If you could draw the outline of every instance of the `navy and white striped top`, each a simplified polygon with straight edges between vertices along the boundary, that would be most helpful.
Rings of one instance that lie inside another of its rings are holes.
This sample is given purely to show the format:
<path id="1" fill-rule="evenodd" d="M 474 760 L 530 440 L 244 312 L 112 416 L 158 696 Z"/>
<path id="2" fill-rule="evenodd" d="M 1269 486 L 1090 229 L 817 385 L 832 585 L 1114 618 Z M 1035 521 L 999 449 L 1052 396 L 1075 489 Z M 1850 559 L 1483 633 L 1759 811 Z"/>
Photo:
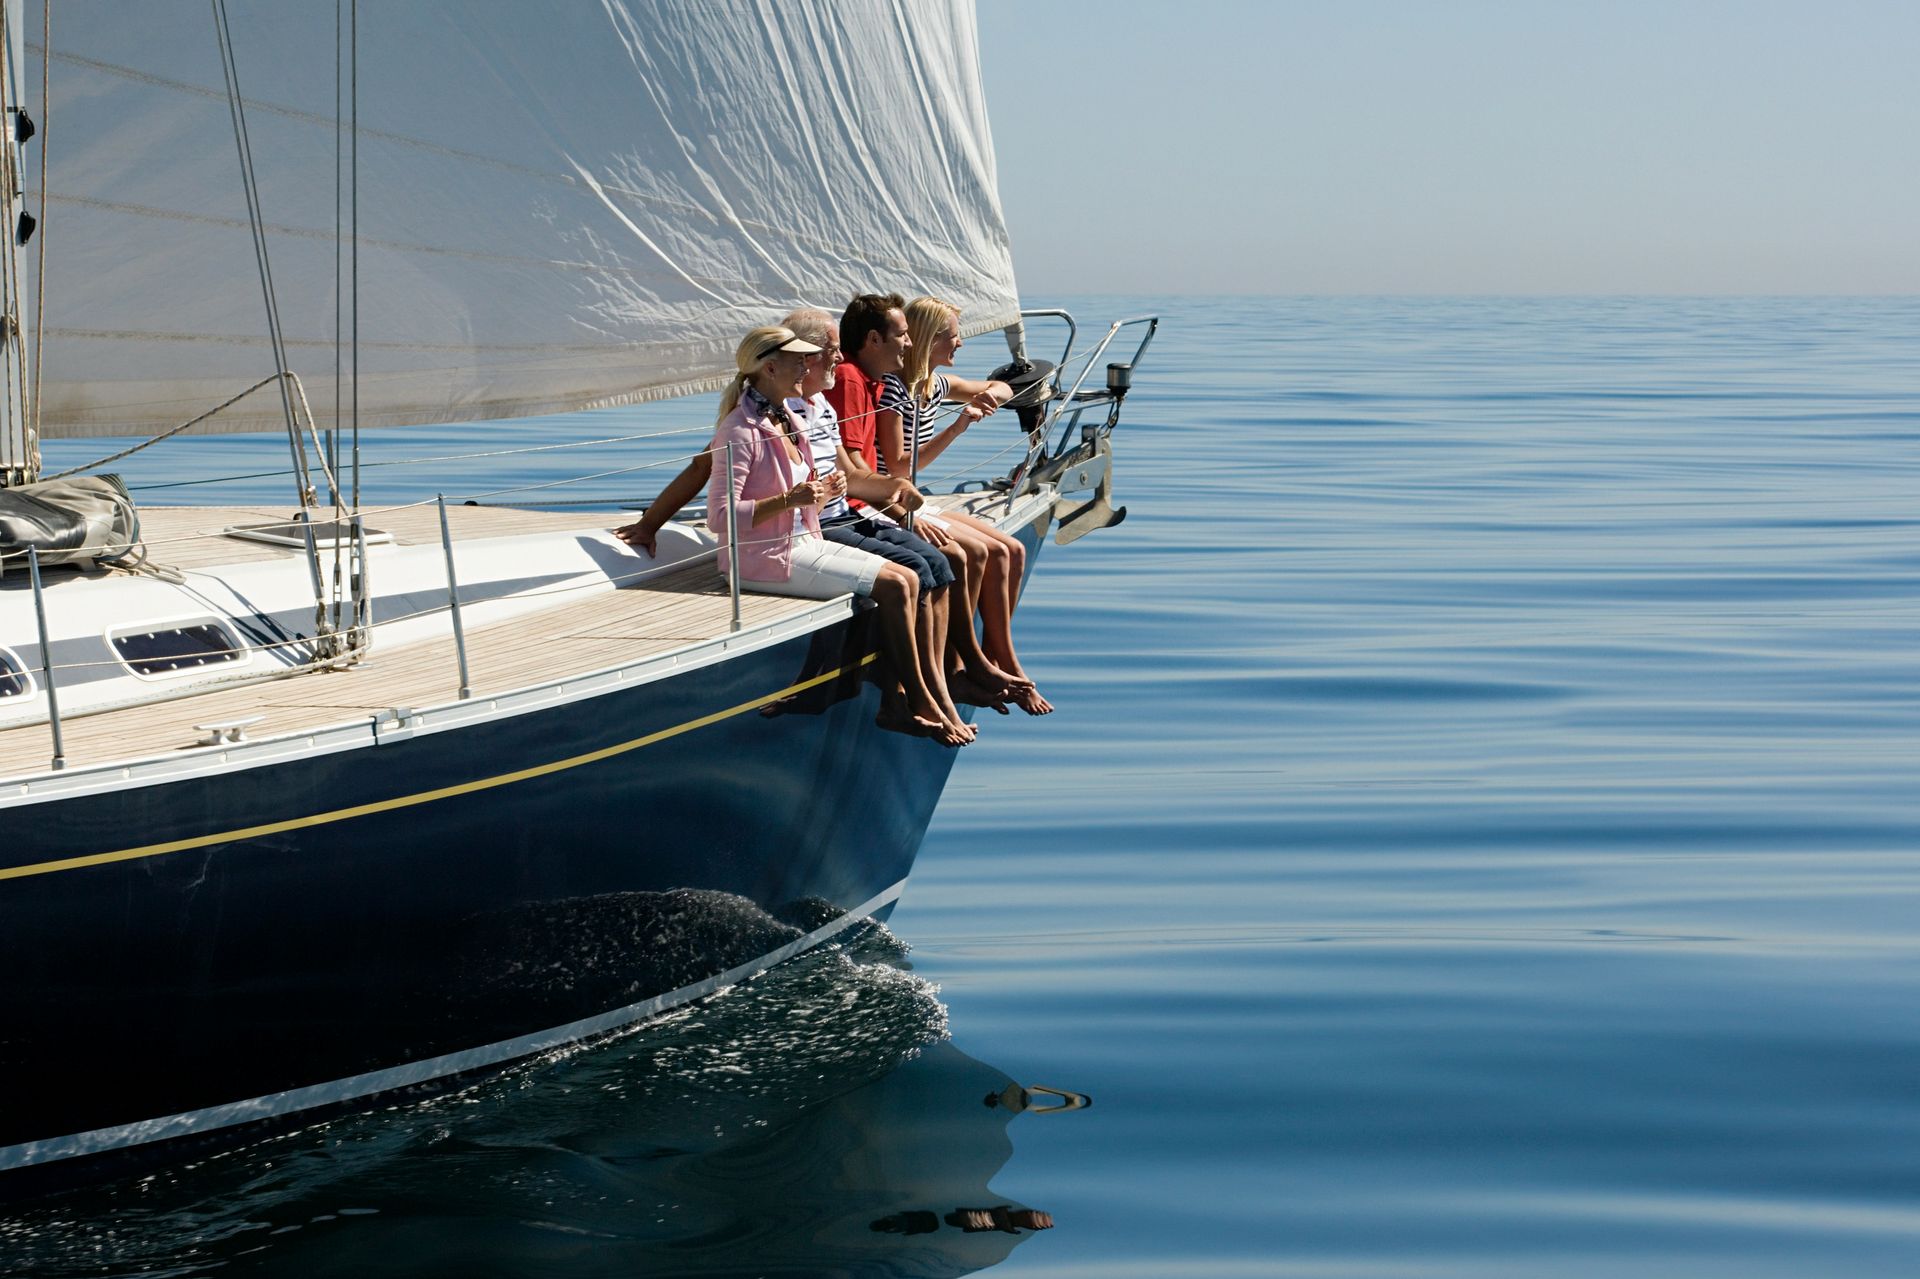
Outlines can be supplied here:
<path id="1" fill-rule="evenodd" d="M 938 419 L 940 406 L 945 402 L 951 384 L 947 375 L 934 375 L 931 402 L 917 402 L 898 373 L 884 375 L 877 398 L 877 408 L 898 413 L 901 417 L 903 446 L 911 452 L 916 436 L 921 449 L 942 430 Z M 884 454 L 878 457 L 878 469 L 884 475 L 888 469 Z"/>

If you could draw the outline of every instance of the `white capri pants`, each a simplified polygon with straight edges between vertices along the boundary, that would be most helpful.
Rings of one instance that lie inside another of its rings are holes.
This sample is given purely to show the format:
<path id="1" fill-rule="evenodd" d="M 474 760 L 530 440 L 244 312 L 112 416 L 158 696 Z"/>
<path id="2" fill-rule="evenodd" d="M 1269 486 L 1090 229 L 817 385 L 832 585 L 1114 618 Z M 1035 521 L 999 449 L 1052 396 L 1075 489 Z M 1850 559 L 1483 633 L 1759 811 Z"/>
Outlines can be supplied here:
<path id="1" fill-rule="evenodd" d="M 785 581 L 741 580 L 741 589 L 753 592 L 816 599 L 827 599 L 849 593 L 862 597 L 870 597 L 875 582 L 886 560 L 862 550 L 829 542 L 819 537 L 808 536 L 797 540 L 791 546 L 791 576 Z"/>

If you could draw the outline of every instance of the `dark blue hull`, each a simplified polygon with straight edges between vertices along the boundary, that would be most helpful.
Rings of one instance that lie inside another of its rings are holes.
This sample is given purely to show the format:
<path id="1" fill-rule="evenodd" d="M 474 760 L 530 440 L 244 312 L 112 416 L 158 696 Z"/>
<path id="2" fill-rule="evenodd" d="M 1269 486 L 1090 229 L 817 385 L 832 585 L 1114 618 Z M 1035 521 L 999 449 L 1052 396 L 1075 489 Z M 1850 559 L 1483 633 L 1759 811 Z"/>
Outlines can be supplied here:
<path id="1" fill-rule="evenodd" d="M 872 617 L 862 614 L 716 664 L 539 711 L 291 762 L 58 800 L 9 814 L 33 839 L 10 839 L 0 857 L 0 881 L 0 1172 L 297 1114 L 478 1069 L 617 1027 L 756 971 L 866 915 L 889 909 L 909 871 L 956 752 L 876 728 Z M 87 862 L 134 842 L 151 853 Z"/>

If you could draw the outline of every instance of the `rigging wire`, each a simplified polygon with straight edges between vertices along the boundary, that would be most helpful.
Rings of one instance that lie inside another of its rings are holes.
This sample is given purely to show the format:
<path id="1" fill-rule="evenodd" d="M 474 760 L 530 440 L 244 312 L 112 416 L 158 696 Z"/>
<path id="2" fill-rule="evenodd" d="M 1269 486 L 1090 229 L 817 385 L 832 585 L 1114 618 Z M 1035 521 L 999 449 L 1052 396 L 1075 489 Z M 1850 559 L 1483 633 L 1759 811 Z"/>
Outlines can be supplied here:
<path id="1" fill-rule="evenodd" d="M 572 579 L 475 602 L 495 603 L 550 599 L 621 588 L 662 574 L 662 566 L 655 562 L 636 561 L 632 569 L 625 572 L 597 571 L 577 573 Z M 319 637 L 295 635 L 283 639 L 203 650 L 210 656 L 227 656 L 312 648 Z M 259 673 L 221 682 L 231 684 L 284 676 L 337 665 L 343 655 L 320 656 L 275 672 Z M 385 629 L 451 612 L 450 604 L 433 604 L 384 616 L 378 624 Z M 54 670 L 123 669 L 125 664 L 114 657 L 55 663 Z M 742 544 L 766 544 L 798 537 L 790 531 L 747 538 Z M 697 556 L 665 567 L 667 575 L 700 563 Z M 196 540 L 207 534 L 199 533 L 158 540 L 154 545 Z M 395 511 L 434 505 L 436 498 L 386 509 Z M 200 576 L 199 570 L 189 569 L 185 573 Z M 236 622 L 241 619 L 229 616 L 226 620 Z"/>
<path id="2" fill-rule="evenodd" d="M 333 302 L 334 306 L 333 381 L 334 393 L 328 439 L 336 472 L 339 464 L 338 453 L 342 391 L 343 292 L 341 238 L 342 229 L 341 200 L 344 188 L 343 169 L 343 61 L 341 47 L 343 32 L 341 0 L 335 1 L 335 109 L 334 134 L 335 188 L 333 240 Z"/>
<path id="3" fill-rule="evenodd" d="M 352 488 L 352 507 L 357 511 L 361 502 L 360 483 L 361 474 L 359 392 L 359 347 L 358 336 L 359 314 L 358 158 L 357 29 L 358 0 L 350 0 L 348 49 L 349 55 L 350 127 L 349 133 L 350 221 L 351 353 L 351 420 L 353 465 Z"/>
<path id="4" fill-rule="evenodd" d="M 264 215 L 246 121 L 235 53 L 224 0 L 210 0 L 249 213 L 249 221 L 264 298 L 271 346 L 277 372 L 291 372 L 271 272 Z M 335 643 L 338 631 L 330 622 L 327 591 L 308 511 L 316 504 L 308 463 L 306 442 L 295 411 L 294 396 L 286 378 L 278 378 L 296 482 L 300 522 L 306 526 L 307 560 L 313 594 L 316 638 L 325 643 Z M 336 487 L 331 495 L 337 510 L 339 498 Z M 329 486 L 333 487 L 333 476 L 327 471 Z"/>
<path id="5" fill-rule="evenodd" d="M 526 455 L 580 448 L 600 447 L 666 438 L 710 431 L 707 426 L 687 426 L 620 436 L 446 455 L 435 455 L 361 462 L 357 465 L 366 469 L 421 465 Z M 135 492 L 190 487 L 284 476 L 293 473 L 281 469 L 130 486 Z M 148 441 L 153 444 L 171 436 L 232 404 L 230 400 L 214 410 Z M 1090 352 L 1059 365 L 1060 374 L 1070 373 L 1075 365 L 1091 359 L 1095 353 Z M 60 474 L 69 474 L 121 458 L 146 444 L 89 465 L 70 469 Z M 957 414 L 962 405 L 939 410 L 935 421 L 943 421 Z M 962 472 L 940 472 L 942 478 L 979 469 L 984 463 L 972 463 Z M 990 462 L 1020 446 L 1015 444 L 996 452 L 984 462 Z M 877 414 L 877 409 L 871 413 L 842 419 L 844 424 Z M 241 395 L 258 389 L 264 381 Z M 358 503 L 356 479 L 355 508 Z"/>
<path id="6" fill-rule="evenodd" d="M 362 464 L 367 468 L 396 467 L 493 458 L 657 439 L 708 431 L 706 427 L 682 427 L 665 431 L 481 452 L 369 461 Z M 285 469 L 128 486 L 136 491 L 178 488 L 285 476 L 291 473 Z M 62 473 L 69 474 L 116 460 L 204 420 L 219 408 L 124 452 Z M 234 401 L 230 400 L 218 408 L 229 407 Z M 248 390 L 257 390 L 265 381 Z"/>
<path id="7" fill-rule="evenodd" d="M 333 394 L 331 418 L 322 455 L 330 461 L 332 473 L 337 476 L 339 469 L 339 437 L 342 382 L 342 294 L 341 199 L 343 191 L 342 91 L 343 87 L 341 42 L 343 33 L 341 0 L 335 0 L 335 98 L 334 143 L 335 179 L 332 246 L 334 339 L 333 344 Z M 342 564 L 344 539 L 338 535 L 345 522 L 338 482 L 331 485 L 334 501 L 334 528 L 331 589 L 334 628 L 341 629 L 343 584 Z"/>
<path id="8" fill-rule="evenodd" d="M 47 156 L 50 109 L 50 65 L 52 58 L 50 19 L 53 0 L 43 0 L 42 91 L 39 120 L 40 158 L 39 172 L 40 186 L 39 206 L 41 213 L 36 284 L 34 341 L 34 374 L 31 382 L 32 416 L 28 446 L 30 467 L 37 477 L 41 464 L 40 448 L 45 328 L 44 324 L 46 293 L 47 200 L 48 184 Z"/>
<path id="9" fill-rule="evenodd" d="M 4 262 L 0 264 L 0 289 L 4 289 L 4 314 L 0 316 L 0 346 L 3 350 L 8 412 L 16 415 L 22 435 L 29 433 L 25 354 L 21 348 L 22 330 L 17 317 L 21 283 L 16 240 L 17 217 L 14 188 L 18 185 L 24 200 L 24 182 L 19 172 L 17 136 L 20 90 L 17 67 L 12 56 L 13 36 L 6 10 L 0 10 L 0 41 L 4 41 L 4 94 L 0 94 L 9 108 L 4 158 L 0 163 L 0 219 L 4 219 Z M 24 456 L 10 459 L 10 465 L 32 473 L 33 444 L 28 441 Z"/>
<path id="10" fill-rule="evenodd" d="M 272 353 L 277 371 L 289 368 L 265 235 L 265 226 L 231 37 L 224 0 L 210 0 L 225 80 L 258 271 L 261 279 Z M 305 509 L 313 500 L 304 441 L 301 435 L 290 390 L 282 383 L 281 394 L 301 506 Z"/>
<path id="11" fill-rule="evenodd" d="M 294 377 L 291 373 L 277 373 L 255 383 L 222 403 L 192 419 L 111 455 L 81 465 L 70 467 L 45 479 L 56 480 L 111 464 L 175 436 L 211 418 L 247 396 L 273 382 Z M 193 483 L 217 483 L 228 477 L 219 477 Z M 268 476 L 294 474 L 287 471 L 263 473 Z M 146 487 L 168 487 L 164 486 L 141 486 Z"/>

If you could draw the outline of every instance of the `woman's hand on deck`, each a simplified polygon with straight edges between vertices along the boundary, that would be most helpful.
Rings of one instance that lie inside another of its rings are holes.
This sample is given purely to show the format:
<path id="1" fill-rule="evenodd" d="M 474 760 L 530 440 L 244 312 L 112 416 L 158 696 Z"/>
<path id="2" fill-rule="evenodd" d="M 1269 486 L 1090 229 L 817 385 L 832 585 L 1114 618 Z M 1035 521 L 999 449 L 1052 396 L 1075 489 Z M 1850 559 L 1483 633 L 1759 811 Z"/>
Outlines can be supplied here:
<path id="1" fill-rule="evenodd" d="M 645 551 L 650 556 L 657 556 L 657 530 L 650 528 L 644 520 L 614 529 L 612 534 L 622 542 Z"/>

